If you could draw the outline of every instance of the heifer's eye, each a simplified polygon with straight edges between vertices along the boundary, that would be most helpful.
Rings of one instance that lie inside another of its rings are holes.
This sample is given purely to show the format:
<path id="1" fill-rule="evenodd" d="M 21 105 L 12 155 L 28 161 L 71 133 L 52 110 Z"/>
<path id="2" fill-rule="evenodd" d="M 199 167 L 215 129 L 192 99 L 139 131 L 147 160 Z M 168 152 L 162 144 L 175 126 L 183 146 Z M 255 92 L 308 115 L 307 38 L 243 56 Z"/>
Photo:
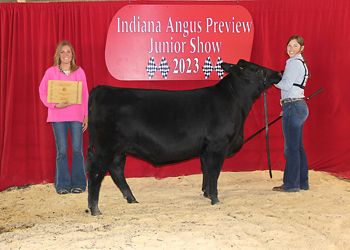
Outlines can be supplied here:
<path id="1" fill-rule="evenodd" d="M 260 69 L 256 72 L 259 74 L 263 71 Z"/>

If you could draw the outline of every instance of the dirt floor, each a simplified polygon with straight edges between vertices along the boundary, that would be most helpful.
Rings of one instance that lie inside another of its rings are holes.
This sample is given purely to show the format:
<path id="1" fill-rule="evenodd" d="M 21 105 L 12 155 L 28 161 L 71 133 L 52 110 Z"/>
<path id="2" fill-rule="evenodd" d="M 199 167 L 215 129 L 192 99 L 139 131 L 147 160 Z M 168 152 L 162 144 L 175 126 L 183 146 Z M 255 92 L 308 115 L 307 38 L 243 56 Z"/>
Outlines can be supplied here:
<path id="1" fill-rule="evenodd" d="M 108 175 L 105 179 L 101 189 L 99 206 L 103 216 L 91 216 L 87 211 L 87 193 L 62 195 L 56 194 L 52 184 L 35 185 L 23 188 L 13 188 L 0 193 L 0 250 L 15 249 L 120 249 L 237 249 L 350 249 L 350 182 L 332 176 L 326 173 L 310 171 L 310 184 L 311 190 L 298 193 L 271 192 L 272 187 L 281 184 L 283 172 L 275 171 L 271 180 L 267 171 L 254 171 L 256 172 L 221 173 L 219 180 L 219 197 L 221 204 L 212 206 L 209 199 L 203 198 L 201 190 L 201 175 L 167 178 L 160 180 L 152 178 L 129 178 L 128 182 L 139 204 L 128 204 Z"/>

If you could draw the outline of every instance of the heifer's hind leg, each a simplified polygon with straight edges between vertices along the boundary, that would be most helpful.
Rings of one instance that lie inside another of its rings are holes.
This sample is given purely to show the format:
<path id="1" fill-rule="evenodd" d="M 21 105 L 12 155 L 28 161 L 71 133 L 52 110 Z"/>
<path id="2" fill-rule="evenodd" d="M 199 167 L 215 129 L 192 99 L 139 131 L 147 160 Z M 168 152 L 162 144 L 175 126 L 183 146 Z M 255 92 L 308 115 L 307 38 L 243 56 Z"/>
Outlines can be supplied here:
<path id="1" fill-rule="evenodd" d="M 201 164 L 201 168 L 203 175 L 203 179 L 202 186 L 203 196 L 207 198 L 211 198 L 209 196 L 209 186 L 208 169 L 206 164 L 206 160 L 205 162 L 204 157 L 202 157 L 200 158 Z"/>
<path id="2" fill-rule="evenodd" d="M 125 198 L 126 198 L 128 203 L 137 203 L 137 202 L 131 191 L 129 186 L 126 181 L 124 173 L 124 168 L 126 159 L 126 155 L 124 153 L 123 155 L 119 155 L 114 158 L 113 164 L 109 167 L 109 172 L 113 180 L 120 190 Z"/>
<path id="3" fill-rule="evenodd" d="M 211 204 L 213 205 L 219 203 L 217 186 L 218 180 L 223 163 L 225 159 L 225 154 L 216 152 L 214 153 L 208 154 L 205 156 L 201 157 L 201 161 L 203 174 L 203 183 L 202 188 L 204 192 L 204 196 L 210 198 L 211 200 Z"/>
<path id="4" fill-rule="evenodd" d="M 107 169 L 108 168 L 104 167 L 109 165 L 101 164 L 100 162 L 102 162 L 96 154 L 95 160 L 94 158 L 90 164 L 90 165 L 88 173 L 88 206 L 91 211 L 91 215 L 100 215 L 101 213 L 98 207 L 99 194 L 102 180 L 103 180 L 106 173 L 107 173 Z M 100 164 L 99 166 L 96 162 L 99 162 Z"/>

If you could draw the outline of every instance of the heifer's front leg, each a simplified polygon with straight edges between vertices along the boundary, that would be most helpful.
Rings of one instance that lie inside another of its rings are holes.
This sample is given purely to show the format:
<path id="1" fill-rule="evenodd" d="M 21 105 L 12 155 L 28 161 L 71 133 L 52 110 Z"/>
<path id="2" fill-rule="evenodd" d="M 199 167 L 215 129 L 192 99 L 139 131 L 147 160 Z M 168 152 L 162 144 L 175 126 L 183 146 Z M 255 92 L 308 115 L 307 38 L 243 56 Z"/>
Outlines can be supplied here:
<path id="1" fill-rule="evenodd" d="M 124 155 L 119 155 L 114 158 L 113 164 L 109 167 L 109 172 L 113 180 L 120 190 L 125 198 L 126 198 L 128 203 L 138 203 L 133 195 L 129 186 L 126 181 L 126 179 L 124 173 L 124 169 L 126 157 L 125 153 Z"/>
<path id="2" fill-rule="evenodd" d="M 95 162 L 97 161 L 93 161 L 91 165 L 91 167 L 88 173 L 88 206 L 91 212 L 91 215 L 95 216 L 97 215 L 101 215 L 101 213 L 98 207 L 99 195 L 102 180 L 103 180 L 107 170 L 100 169 L 100 168 Z"/>

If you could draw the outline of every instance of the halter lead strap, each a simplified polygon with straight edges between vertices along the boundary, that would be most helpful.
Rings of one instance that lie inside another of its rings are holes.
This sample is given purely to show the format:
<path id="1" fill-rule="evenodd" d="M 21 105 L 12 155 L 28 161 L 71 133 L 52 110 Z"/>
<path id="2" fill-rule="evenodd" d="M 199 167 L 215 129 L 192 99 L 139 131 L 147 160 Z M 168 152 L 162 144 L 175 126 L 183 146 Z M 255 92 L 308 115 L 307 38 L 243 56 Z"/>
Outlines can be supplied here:
<path id="1" fill-rule="evenodd" d="M 267 101 L 267 97 L 266 93 L 267 87 L 266 89 L 267 74 L 268 72 L 266 68 L 266 72 L 264 80 L 264 102 L 265 118 L 265 122 L 266 140 L 266 146 L 267 150 L 268 162 L 270 178 L 272 178 L 272 172 L 271 165 L 270 154 L 269 143 L 268 126 L 269 126 L 268 121 Z"/>

